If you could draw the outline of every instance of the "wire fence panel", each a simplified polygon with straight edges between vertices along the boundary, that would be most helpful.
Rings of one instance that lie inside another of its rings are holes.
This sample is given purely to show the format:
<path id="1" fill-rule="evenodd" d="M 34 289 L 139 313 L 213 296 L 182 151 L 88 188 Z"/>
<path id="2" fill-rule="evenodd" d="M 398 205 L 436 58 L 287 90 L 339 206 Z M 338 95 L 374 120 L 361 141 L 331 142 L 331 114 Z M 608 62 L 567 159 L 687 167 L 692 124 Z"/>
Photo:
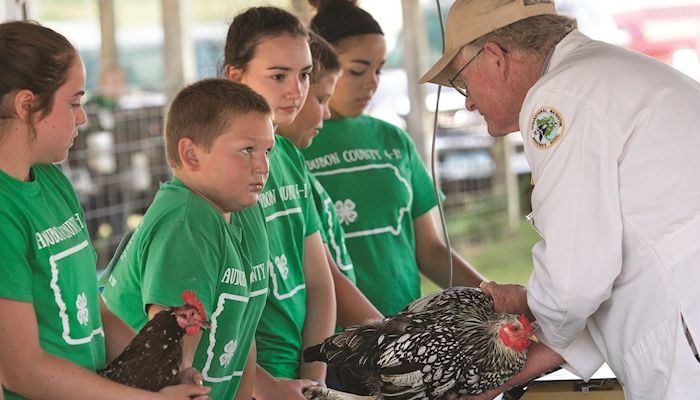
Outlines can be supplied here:
<path id="1" fill-rule="evenodd" d="M 117 105 L 105 106 L 96 102 L 85 105 L 89 123 L 82 128 L 67 159 L 60 167 L 73 183 L 85 210 L 86 223 L 98 256 L 98 269 L 104 267 L 111 257 L 120 239 L 127 231 L 135 229 L 152 200 L 161 182 L 169 180 L 170 174 L 164 154 L 164 145 L 162 136 L 163 106 L 152 106 L 129 109 L 122 109 Z"/>

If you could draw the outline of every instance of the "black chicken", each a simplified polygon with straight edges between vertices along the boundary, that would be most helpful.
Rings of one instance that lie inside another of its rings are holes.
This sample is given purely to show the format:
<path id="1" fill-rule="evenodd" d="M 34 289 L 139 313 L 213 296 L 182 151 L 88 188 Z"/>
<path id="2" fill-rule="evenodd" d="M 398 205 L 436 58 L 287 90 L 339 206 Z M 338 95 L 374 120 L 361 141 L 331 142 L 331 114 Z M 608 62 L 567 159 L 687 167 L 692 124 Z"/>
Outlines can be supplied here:
<path id="1" fill-rule="evenodd" d="M 167 308 L 156 314 L 140 331 L 132 340 L 121 354 L 102 370 L 98 373 L 113 381 L 134 387 L 151 391 L 159 391 L 164 387 L 180 383 L 178 379 L 183 355 L 183 335 L 196 335 L 202 329 L 210 326 L 202 305 L 192 291 L 185 291 L 182 295 L 185 305 Z"/>
<path id="2" fill-rule="evenodd" d="M 476 288 L 453 287 L 415 301 L 394 316 L 349 328 L 304 351 L 305 362 L 323 361 L 351 371 L 381 398 L 401 400 L 416 399 L 446 399 L 449 394 L 480 394 L 502 384 L 522 369 L 527 355 L 527 348 L 535 338 L 532 326 L 525 316 L 495 313 L 492 299 Z"/>

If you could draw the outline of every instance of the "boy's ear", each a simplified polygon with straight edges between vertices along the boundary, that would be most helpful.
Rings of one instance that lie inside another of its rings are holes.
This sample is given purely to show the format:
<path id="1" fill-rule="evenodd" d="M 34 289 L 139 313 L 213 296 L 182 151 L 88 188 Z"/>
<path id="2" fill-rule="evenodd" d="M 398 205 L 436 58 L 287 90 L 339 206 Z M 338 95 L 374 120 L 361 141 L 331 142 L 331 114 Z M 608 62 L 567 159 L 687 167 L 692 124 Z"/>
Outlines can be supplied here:
<path id="1" fill-rule="evenodd" d="M 243 69 L 227 64 L 225 67 L 225 74 L 227 78 L 231 80 L 239 83 L 242 81 L 243 73 Z"/>
<path id="2" fill-rule="evenodd" d="M 199 149 L 195 143 L 191 139 L 187 138 L 181 138 L 178 143 L 178 154 L 180 158 L 183 168 L 187 170 L 193 171 L 197 171 L 201 169 L 200 163 L 198 157 Z"/>

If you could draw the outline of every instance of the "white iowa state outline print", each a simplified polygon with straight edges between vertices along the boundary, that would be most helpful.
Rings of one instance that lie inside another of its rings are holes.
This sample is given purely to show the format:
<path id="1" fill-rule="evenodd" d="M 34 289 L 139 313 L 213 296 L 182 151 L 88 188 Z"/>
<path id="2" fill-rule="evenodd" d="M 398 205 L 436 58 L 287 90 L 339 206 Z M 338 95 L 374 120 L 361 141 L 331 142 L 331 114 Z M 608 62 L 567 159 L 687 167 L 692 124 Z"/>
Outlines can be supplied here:
<path id="1" fill-rule="evenodd" d="M 341 168 L 332 170 L 314 173 L 315 176 L 325 176 L 342 174 L 374 169 L 389 169 L 393 171 L 394 175 L 406 188 L 408 192 L 408 204 L 403 206 L 398 209 L 398 216 L 396 220 L 396 226 L 387 226 L 353 232 L 346 232 L 346 238 L 350 238 L 374 235 L 388 232 L 395 236 L 401 234 L 401 223 L 403 218 L 410 210 L 410 204 L 412 204 L 413 196 L 411 185 L 400 173 L 397 167 L 391 164 L 386 163 L 382 164 L 370 164 L 354 167 Z"/>

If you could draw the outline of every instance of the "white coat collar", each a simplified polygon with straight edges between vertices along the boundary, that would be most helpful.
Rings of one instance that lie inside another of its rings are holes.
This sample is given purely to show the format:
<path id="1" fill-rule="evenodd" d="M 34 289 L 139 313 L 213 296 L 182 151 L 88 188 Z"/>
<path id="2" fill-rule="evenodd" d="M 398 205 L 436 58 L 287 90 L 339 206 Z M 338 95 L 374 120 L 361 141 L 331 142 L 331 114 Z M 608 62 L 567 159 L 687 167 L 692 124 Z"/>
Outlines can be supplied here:
<path id="1" fill-rule="evenodd" d="M 555 46 L 554 51 L 549 60 L 549 64 L 545 68 L 543 75 L 546 75 L 547 71 L 551 70 L 561 63 L 569 54 L 578 48 L 592 41 L 589 37 L 583 34 L 577 30 L 573 30 L 563 38 Z"/>

